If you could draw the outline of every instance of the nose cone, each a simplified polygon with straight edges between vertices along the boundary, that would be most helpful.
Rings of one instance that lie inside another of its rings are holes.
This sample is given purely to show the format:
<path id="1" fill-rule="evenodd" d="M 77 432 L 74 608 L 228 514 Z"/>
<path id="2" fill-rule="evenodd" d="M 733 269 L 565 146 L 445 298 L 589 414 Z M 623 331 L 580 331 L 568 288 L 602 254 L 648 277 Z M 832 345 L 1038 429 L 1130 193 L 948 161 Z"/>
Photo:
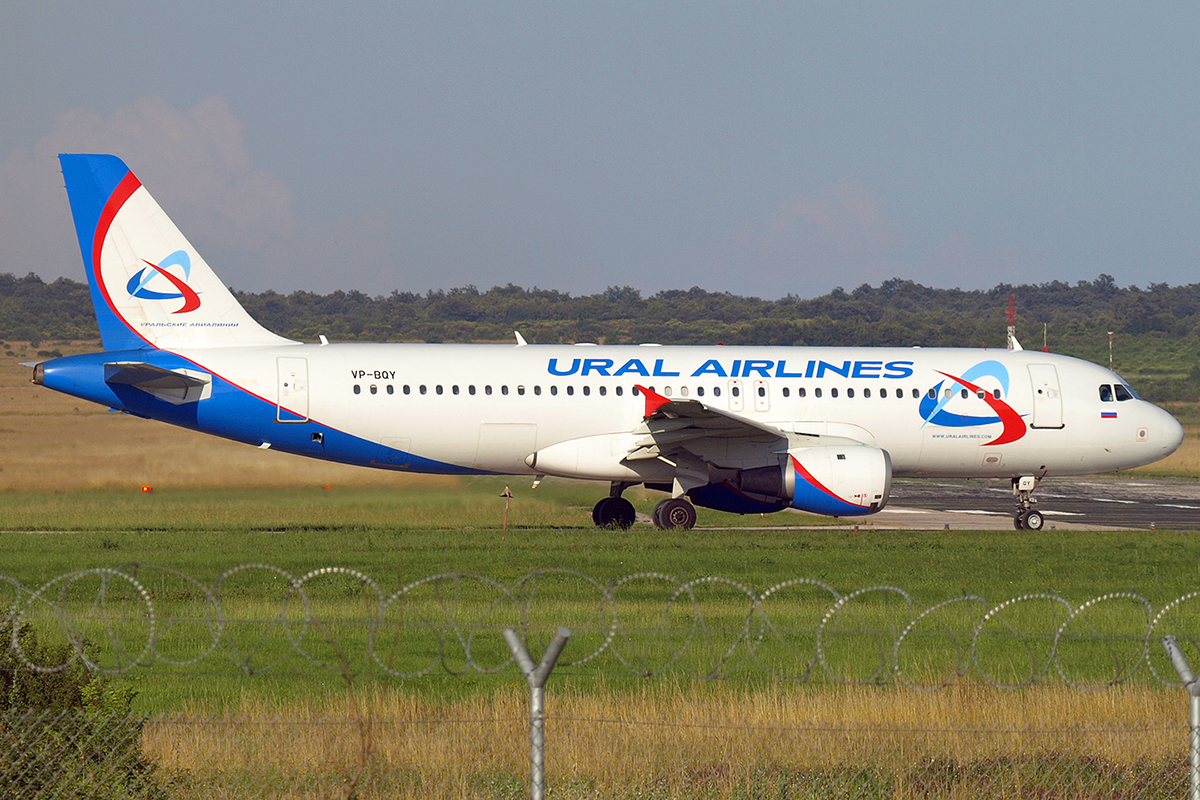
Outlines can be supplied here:
<path id="1" fill-rule="evenodd" d="M 1162 449 L 1161 458 L 1165 458 L 1175 452 L 1182 444 L 1184 437 L 1184 430 L 1181 424 L 1169 413 L 1161 409 L 1156 409 L 1163 419 L 1154 426 L 1158 429 Z"/>

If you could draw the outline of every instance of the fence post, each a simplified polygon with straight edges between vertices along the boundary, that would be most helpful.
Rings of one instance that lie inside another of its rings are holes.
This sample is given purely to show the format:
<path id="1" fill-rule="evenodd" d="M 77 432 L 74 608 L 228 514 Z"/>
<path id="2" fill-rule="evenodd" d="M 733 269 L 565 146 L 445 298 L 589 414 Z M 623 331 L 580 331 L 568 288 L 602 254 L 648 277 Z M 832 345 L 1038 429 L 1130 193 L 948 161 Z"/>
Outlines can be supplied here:
<path id="1" fill-rule="evenodd" d="M 531 800 L 543 800 L 545 789 L 544 762 L 545 743 L 544 734 L 544 687 L 571 633 L 569 629 L 559 626 L 555 637 L 547 648 L 539 665 L 535 667 L 524 644 L 516 630 L 510 627 L 504 629 L 503 635 L 531 689 L 530 715 L 531 765 Z"/>
<path id="2" fill-rule="evenodd" d="M 1189 740 L 1190 762 L 1190 800 L 1200 800 L 1200 683 L 1176 641 L 1174 636 L 1168 635 L 1161 639 L 1162 644 L 1190 696 L 1190 735 Z"/>

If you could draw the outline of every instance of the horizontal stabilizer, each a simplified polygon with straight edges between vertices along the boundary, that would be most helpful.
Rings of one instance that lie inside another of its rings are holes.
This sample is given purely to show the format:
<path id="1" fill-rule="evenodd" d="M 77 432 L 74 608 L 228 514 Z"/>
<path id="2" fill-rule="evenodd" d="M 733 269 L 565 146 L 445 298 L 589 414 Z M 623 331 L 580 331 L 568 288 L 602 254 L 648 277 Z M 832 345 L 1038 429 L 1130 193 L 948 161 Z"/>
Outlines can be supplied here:
<path id="1" fill-rule="evenodd" d="M 133 387 L 173 404 L 196 402 L 209 396 L 211 389 L 211 375 L 191 370 L 171 370 L 141 362 L 110 362 L 105 364 L 105 382 L 111 385 L 125 385 Z"/>

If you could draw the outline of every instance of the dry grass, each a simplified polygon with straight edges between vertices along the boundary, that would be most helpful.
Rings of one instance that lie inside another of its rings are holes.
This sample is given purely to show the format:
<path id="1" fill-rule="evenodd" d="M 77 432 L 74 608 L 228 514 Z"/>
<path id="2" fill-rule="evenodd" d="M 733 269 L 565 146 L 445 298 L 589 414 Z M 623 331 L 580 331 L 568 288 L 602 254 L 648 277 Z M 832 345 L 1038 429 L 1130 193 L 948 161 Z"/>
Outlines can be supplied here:
<path id="1" fill-rule="evenodd" d="M 978 791 L 960 780 L 972 764 L 1009 773 L 1014 787 L 1029 779 L 1030 764 L 1103 765 L 1106 774 L 1132 774 L 1181 760 L 1186 742 L 1186 702 L 1181 693 L 1126 687 L 1092 694 L 1055 686 L 1005 693 L 986 686 L 965 685 L 933 693 L 851 687 L 816 690 L 790 687 L 662 686 L 636 691 L 576 692 L 550 684 L 547 693 L 547 776 L 558 797 L 606 796 L 721 797 L 742 796 L 749 786 L 795 784 L 840 774 L 849 765 L 862 765 L 891 778 L 890 791 L 880 796 L 976 796 Z M 280 776 L 304 776 L 305 796 L 337 796 L 356 780 L 362 796 L 463 797 L 522 796 L 528 770 L 528 695 L 521 689 L 455 702 L 431 702 L 389 690 L 283 707 L 248 697 L 216 716 L 198 709 L 148 725 L 144 734 L 145 754 L 179 785 L 219 786 L 221 774 L 270 789 L 265 796 L 296 796 L 296 786 Z M 958 776 L 944 785 L 945 794 L 911 793 L 913 782 L 927 779 L 931 763 Z M 1070 784 L 1071 774 L 1041 776 L 1046 781 Z"/>

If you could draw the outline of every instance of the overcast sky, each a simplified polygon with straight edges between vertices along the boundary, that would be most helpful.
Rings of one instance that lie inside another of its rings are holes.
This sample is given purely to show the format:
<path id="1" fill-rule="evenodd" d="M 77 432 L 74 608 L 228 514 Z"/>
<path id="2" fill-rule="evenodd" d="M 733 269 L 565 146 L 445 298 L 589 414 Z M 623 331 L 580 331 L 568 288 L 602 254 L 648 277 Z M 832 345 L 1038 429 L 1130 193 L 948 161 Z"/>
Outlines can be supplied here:
<path id="1" fill-rule="evenodd" d="M 61 2 L 16 0 L 5 7 L 0 45 L 0 272 L 84 279 L 56 153 L 109 151 L 122 157 L 226 282 L 240 289 L 406 291 L 513 283 L 583 294 L 625 284 L 648 292 L 693 286 L 769 298 L 815 295 L 898 277 L 938 287 L 987 288 L 995 284 L 1090 279 L 1107 272 L 1121 285 L 1200 282 L 1200 2 L 986 3 L 491 3 Z"/>

